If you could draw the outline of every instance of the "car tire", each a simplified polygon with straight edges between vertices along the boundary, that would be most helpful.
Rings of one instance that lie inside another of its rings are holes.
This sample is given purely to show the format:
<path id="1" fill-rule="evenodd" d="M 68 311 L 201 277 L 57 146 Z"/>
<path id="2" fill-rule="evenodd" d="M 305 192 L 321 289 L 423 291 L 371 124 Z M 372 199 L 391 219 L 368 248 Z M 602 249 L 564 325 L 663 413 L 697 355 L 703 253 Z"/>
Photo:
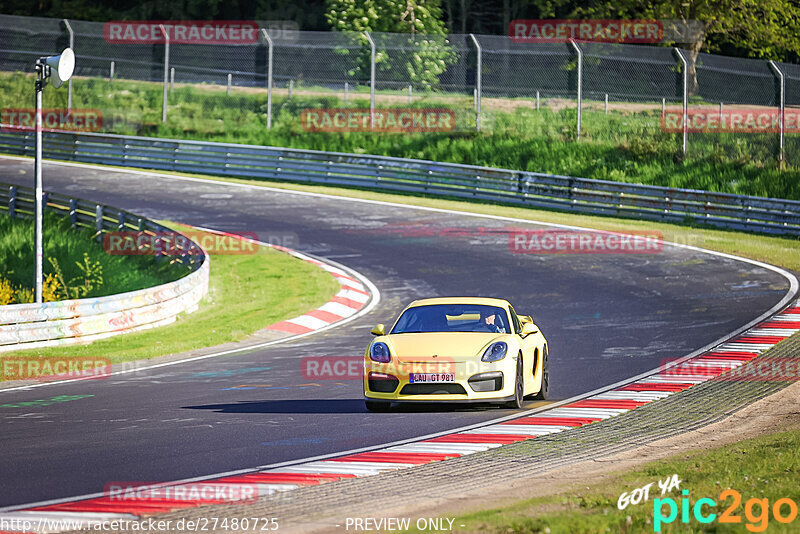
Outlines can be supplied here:
<path id="1" fill-rule="evenodd" d="M 523 358 L 521 353 L 520 353 L 517 360 L 514 395 L 514 399 L 506 403 L 506 408 L 517 409 L 521 409 L 524 402 L 524 387 L 523 364 Z"/>
<path id="2" fill-rule="evenodd" d="M 392 403 L 385 401 L 365 400 L 365 405 L 367 410 L 371 412 L 375 412 L 384 413 L 389 411 Z"/>
<path id="3" fill-rule="evenodd" d="M 543 351 L 542 368 L 542 381 L 541 385 L 540 390 L 533 398 L 535 400 L 545 400 L 548 398 L 549 390 L 549 356 L 547 350 Z"/>

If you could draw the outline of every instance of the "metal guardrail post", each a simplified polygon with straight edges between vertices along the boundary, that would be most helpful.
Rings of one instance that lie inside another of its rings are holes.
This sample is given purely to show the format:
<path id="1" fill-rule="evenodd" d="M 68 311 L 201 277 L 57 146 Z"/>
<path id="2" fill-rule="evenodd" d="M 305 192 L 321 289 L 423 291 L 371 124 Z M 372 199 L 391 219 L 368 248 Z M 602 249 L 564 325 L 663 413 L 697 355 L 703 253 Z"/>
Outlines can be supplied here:
<path id="1" fill-rule="evenodd" d="M 688 63 L 681 50 L 676 47 L 672 48 L 682 64 L 683 76 L 683 111 L 682 144 L 682 153 L 685 158 L 687 153 L 688 143 Z"/>
<path id="2" fill-rule="evenodd" d="M 267 130 L 271 129 L 272 115 L 272 98 L 273 76 L 273 42 L 266 29 L 262 28 L 261 32 L 268 46 L 268 63 L 267 70 L 268 68 L 267 81 L 268 94 L 267 107 Z"/>
<path id="3" fill-rule="evenodd" d="M 166 122 L 167 120 L 168 85 L 169 65 L 169 51 L 170 41 L 168 33 L 163 24 L 159 26 L 164 36 L 165 42 L 164 68 L 163 81 L 163 92 L 162 115 L 162 122 Z"/>
<path id="4" fill-rule="evenodd" d="M 17 188 L 14 186 L 9 186 L 9 214 L 11 219 L 15 218 L 16 210 L 17 192 Z"/>
<path id="5" fill-rule="evenodd" d="M 73 227 L 77 225 L 77 205 L 78 203 L 76 198 L 70 198 L 69 211 L 70 223 Z"/>
<path id="6" fill-rule="evenodd" d="M 779 131 L 779 147 L 780 151 L 779 156 L 779 162 L 782 164 L 785 160 L 785 154 L 784 150 L 785 146 L 785 78 L 784 74 L 775 61 L 771 60 L 770 59 L 769 64 L 772 69 L 777 75 L 779 79 Z"/>
<path id="7" fill-rule="evenodd" d="M 110 87 L 113 87 L 113 85 L 115 74 L 115 61 L 111 61 L 110 64 L 109 83 Z"/>
<path id="8" fill-rule="evenodd" d="M 576 52 L 578 57 L 577 71 L 578 69 L 577 90 L 577 139 L 580 139 L 582 123 L 582 82 L 583 60 L 583 51 L 574 39 L 570 39 L 570 43 Z"/>
<path id="9" fill-rule="evenodd" d="M 364 33 L 369 42 L 371 48 L 370 71 L 370 128 L 374 129 L 375 100 L 375 89 L 376 67 L 376 49 L 375 44 L 369 32 L 365 31 Z"/>
<path id="10" fill-rule="evenodd" d="M 74 32 L 67 18 L 62 20 L 69 34 L 69 48 L 74 50 Z M 71 113 L 72 104 L 73 100 L 73 79 L 72 75 L 68 81 L 68 113 Z"/>
<path id="11" fill-rule="evenodd" d="M 482 50 L 474 34 L 470 33 L 470 37 L 476 48 L 477 52 L 476 88 L 476 97 L 475 102 L 476 110 L 476 129 L 479 133 L 481 130 L 481 106 L 482 84 Z"/>
<path id="12" fill-rule="evenodd" d="M 103 222 L 103 206 L 98 204 L 96 207 L 95 214 L 96 238 L 98 242 L 102 242 Z"/>

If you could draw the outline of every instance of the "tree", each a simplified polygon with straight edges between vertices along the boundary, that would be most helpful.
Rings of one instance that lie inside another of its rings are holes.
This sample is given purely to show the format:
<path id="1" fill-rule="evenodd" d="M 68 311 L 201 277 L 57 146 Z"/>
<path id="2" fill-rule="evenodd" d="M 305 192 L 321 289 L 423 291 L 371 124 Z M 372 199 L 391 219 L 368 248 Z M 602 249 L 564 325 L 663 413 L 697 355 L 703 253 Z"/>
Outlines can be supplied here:
<path id="1" fill-rule="evenodd" d="M 382 81 L 410 82 L 417 87 L 428 89 L 438 86 L 438 78 L 456 58 L 446 38 L 446 31 L 439 0 L 328 0 L 326 15 L 328 22 L 334 30 L 346 32 L 357 32 L 356 38 L 364 50 L 359 59 L 359 67 L 350 74 L 362 80 L 369 75 L 370 63 L 369 44 L 364 32 L 398 33 L 409 35 L 399 38 L 389 35 L 372 36 L 376 43 L 376 68 L 383 74 Z"/>
<path id="2" fill-rule="evenodd" d="M 702 32 L 687 32 L 692 38 L 668 43 L 688 50 L 690 91 L 695 92 L 697 85 L 696 61 L 701 50 L 712 52 L 733 48 L 744 51 L 749 57 L 779 59 L 785 59 L 789 54 L 800 54 L 800 6 L 794 0 L 654 0 L 645 4 L 635 0 L 594 0 L 587 2 L 577 2 L 570 0 L 541 1 L 558 9 L 569 8 L 569 18 L 593 18 L 678 20 L 686 27 L 692 21 L 700 21 L 704 27 Z"/>

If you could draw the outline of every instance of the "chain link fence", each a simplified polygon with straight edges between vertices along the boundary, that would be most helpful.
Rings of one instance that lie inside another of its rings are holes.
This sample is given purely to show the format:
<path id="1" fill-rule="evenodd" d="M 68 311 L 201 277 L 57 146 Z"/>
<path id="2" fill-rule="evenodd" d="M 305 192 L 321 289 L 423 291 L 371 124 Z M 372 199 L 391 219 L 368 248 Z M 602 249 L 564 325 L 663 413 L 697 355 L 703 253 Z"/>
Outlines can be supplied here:
<path id="1" fill-rule="evenodd" d="M 32 108 L 34 61 L 72 45 L 77 57 L 75 75 L 67 91 L 45 91 L 45 108 L 97 109 L 103 116 L 95 132 L 204 138 L 236 132 L 235 140 L 246 142 L 265 130 L 301 131 L 309 109 L 366 109 L 369 116 L 384 108 L 448 108 L 454 116 L 453 132 L 491 131 L 513 121 L 524 122 L 528 131 L 562 139 L 615 140 L 640 151 L 674 150 L 678 158 L 715 157 L 736 162 L 758 157 L 798 165 L 795 113 L 800 112 L 800 66 L 756 60 L 724 57 L 664 47 L 590 42 L 518 43 L 505 36 L 451 34 L 447 36 L 296 31 L 284 33 L 258 27 L 255 39 L 239 44 L 224 43 L 190 44 L 160 39 L 120 42 L 109 39 L 107 24 L 0 15 L 0 76 L 2 108 Z M 762 111 L 774 123 L 771 128 L 737 126 L 735 115 Z M 364 126 L 357 121 L 343 125 L 342 131 Z M 314 120 L 331 120 L 331 116 L 314 115 Z M 782 101 L 786 106 L 785 120 L 781 120 Z"/>

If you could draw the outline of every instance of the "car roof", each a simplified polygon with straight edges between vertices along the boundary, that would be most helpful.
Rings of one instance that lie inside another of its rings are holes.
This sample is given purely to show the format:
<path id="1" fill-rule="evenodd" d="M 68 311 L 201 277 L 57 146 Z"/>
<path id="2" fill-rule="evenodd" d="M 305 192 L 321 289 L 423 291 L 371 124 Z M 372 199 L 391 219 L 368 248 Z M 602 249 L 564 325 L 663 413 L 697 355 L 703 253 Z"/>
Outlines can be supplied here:
<path id="1" fill-rule="evenodd" d="M 486 305 L 502 307 L 507 307 L 510 303 L 504 299 L 481 297 L 438 297 L 436 298 L 431 298 L 416 300 L 412 302 L 408 305 L 408 308 L 413 307 L 426 305 L 449 304 L 465 304 Z"/>

